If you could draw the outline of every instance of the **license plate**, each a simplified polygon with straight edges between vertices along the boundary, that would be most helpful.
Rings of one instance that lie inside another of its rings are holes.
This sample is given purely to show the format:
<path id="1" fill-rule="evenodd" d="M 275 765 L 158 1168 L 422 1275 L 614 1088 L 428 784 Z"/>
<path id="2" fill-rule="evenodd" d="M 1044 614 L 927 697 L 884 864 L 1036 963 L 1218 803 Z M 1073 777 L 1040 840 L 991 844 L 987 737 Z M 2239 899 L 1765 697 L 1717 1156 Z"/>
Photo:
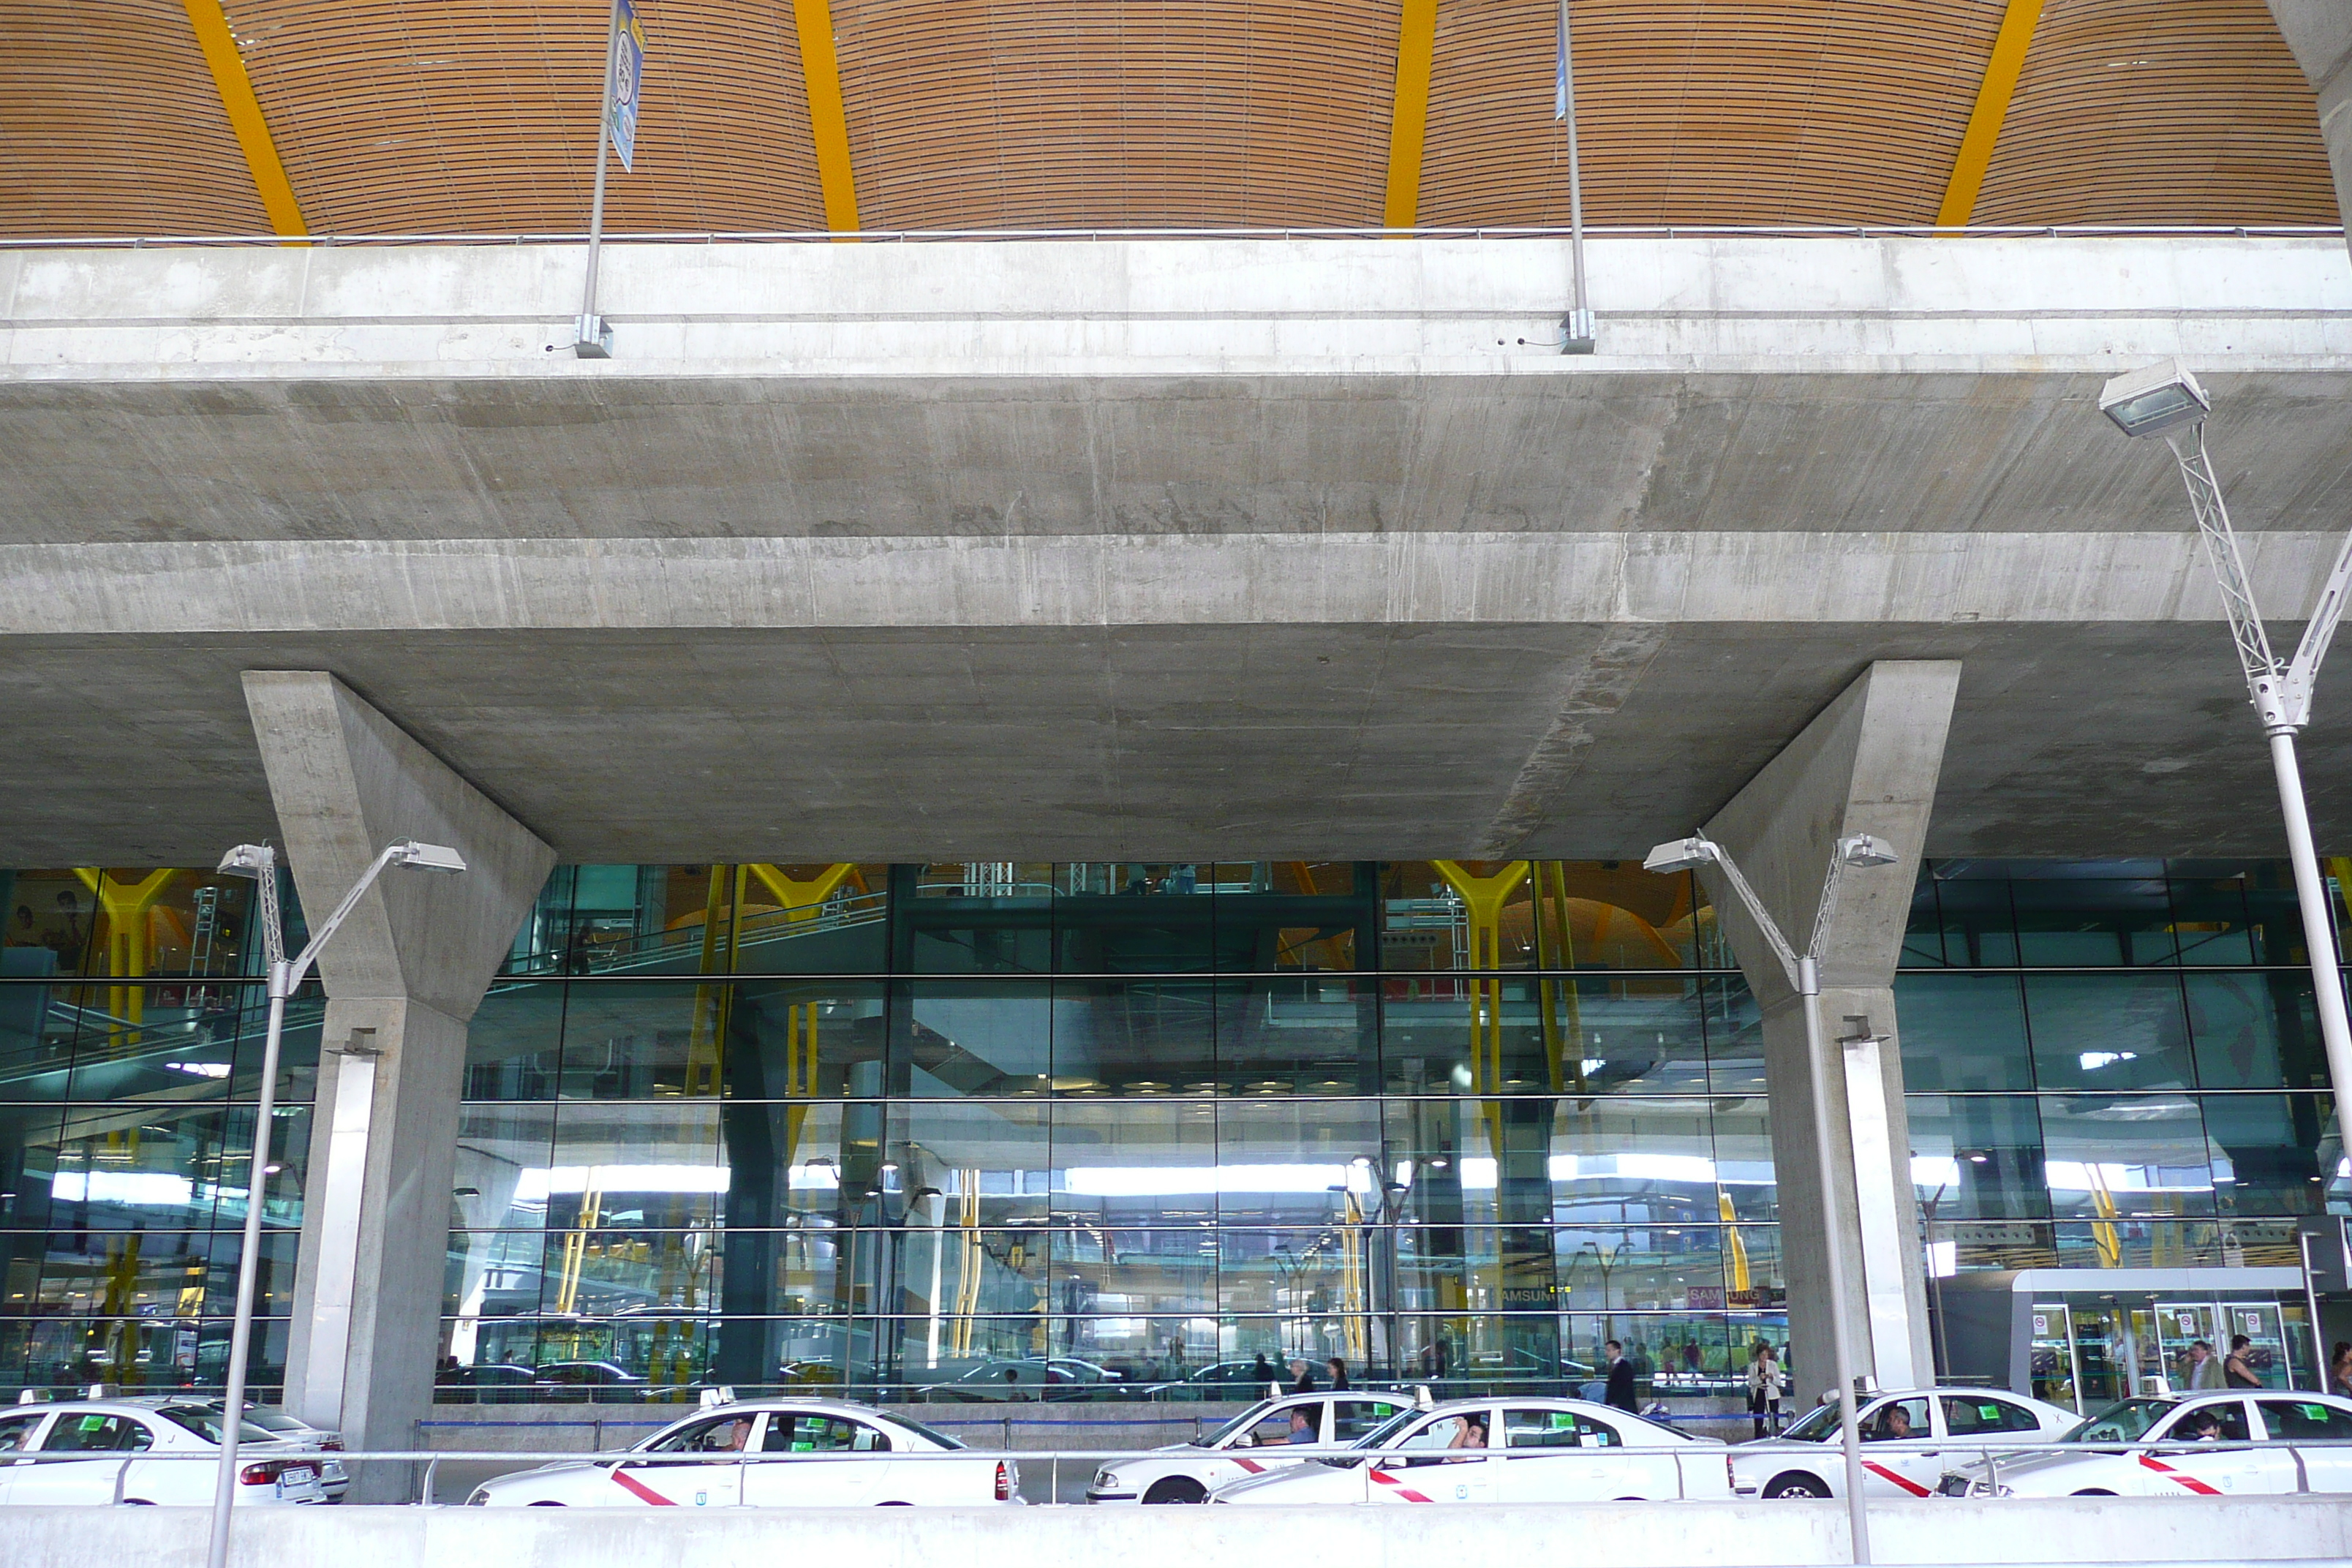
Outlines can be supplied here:
<path id="1" fill-rule="evenodd" d="M 276 1484 L 277 1496 L 282 1500 L 299 1501 L 323 1500 L 323 1493 L 317 1470 L 308 1467 L 292 1467 L 280 1473 Z"/>

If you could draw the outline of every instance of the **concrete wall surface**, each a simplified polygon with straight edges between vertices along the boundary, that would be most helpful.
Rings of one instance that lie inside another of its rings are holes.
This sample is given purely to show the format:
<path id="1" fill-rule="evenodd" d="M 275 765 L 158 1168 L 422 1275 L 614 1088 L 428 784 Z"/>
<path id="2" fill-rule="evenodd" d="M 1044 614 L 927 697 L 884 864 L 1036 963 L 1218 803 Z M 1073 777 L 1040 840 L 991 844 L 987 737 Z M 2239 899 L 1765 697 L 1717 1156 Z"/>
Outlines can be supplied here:
<path id="1" fill-rule="evenodd" d="M 865 246 L 623 244 L 605 249 L 599 304 L 616 328 L 615 358 L 581 362 L 568 352 L 585 258 L 581 245 L 0 250 L 0 379 L 493 374 L 606 381 L 689 370 L 763 375 L 1408 371 L 1578 376 L 1626 369 L 2102 369 L 2117 351 L 2218 357 L 2243 370 L 2352 364 L 2352 271 L 2340 237 L 2303 237 L 1596 238 L 1587 247 L 1601 355 L 1567 358 L 1557 348 L 1570 272 L 1562 239 L 1055 241 Z"/>
<path id="2" fill-rule="evenodd" d="M 382 1568 L 673 1568 L 715 1563 L 840 1563 L 865 1568 L 942 1568 L 1017 1563 L 1038 1568 L 1200 1568 L 1201 1563 L 1322 1563 L 1354 1568 L 1429 1568 L 1433 1563 L 1568 1561 L 1645 1568 L 1838 1563 L 1848 1561 L 1843 1505 L 1830 1500 L 1447 1509 L 1369 1508 L 931 1510 L 659 1511 L 366 1508 L 240 1510 L 229 1560 L 237 1568 L 361 1563 Z M 1873 1506 L 1874 1558 L 1883 1564 L 2098 1563 L 2140 1564 L 2346 1561 L 2352 1556 L 2352 1506 L 2336 1499 L 1928 1500 Z M 76 1568 L 118 1561 L 154 1568 L 195 1568 L 204 1559 L 207 1514 L 195 1509 L 10 1509 L 5 1558 L 10 1568 Z"/>

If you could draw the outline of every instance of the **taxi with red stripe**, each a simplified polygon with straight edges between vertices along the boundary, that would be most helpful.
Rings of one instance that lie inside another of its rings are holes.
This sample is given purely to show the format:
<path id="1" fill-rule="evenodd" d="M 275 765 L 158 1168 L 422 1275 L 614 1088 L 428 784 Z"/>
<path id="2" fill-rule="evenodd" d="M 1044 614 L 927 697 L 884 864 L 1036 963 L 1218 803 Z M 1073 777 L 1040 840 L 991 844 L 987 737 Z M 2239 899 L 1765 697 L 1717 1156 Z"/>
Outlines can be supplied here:
<path id="1" fill-rule="evenodd" d="M 2352 1494 L 2352 1400 L 2322 1394 L 2254 1389 L 2133 1398 L 2117 1403 L 2078 1425 L 2048 1450 L 2013 1457 L 1997 1455 L 1951 1472 L 1937 1489 L 1946 1495 L 1984 1497 L 2280 1495 L 2297 1493 Z"/>
<path id="2" fill-rule="evenodd" d="M 1215 1430 L 1189 1443 L 1156 1448 L 1136 1458 L 1104 1463 L 1087 1486 L 1087 1501 L 1097 1504 L 1198 1504 L 1220 1485 L 1303 1463 L 1287 1450 L 1303 1446 L 1346 1447 L 1414 1405 L 1412 1395 L 1375 1391 L 1335 1390 L 1310 1394 L 1270 1394 Z"/>
<path id="3" fill-rule="evenodd" d="M 1401 1506 L 1730 1498 L 1729 1450 L 1717 1439 L 1690 1435 L 1608 1406 L 1573 1399 L 1498 1396 L 1406 1410 L 1360 1439 L 1353 1447 L 1284 1469 L 1228 1483 L 1210 1494 L 1212 1505 L 1363 1503 Z"/>
<path id="4" fill-rule="evenodd" d="M 1939 1387 L 1879 1394 L 1859 1406 L 1858 1423 L 1866 1498 L 1932 1496 L 1945 1474 L 1992 1447 L 2014 1448 L 2053 1444 L 2081 1422 L 2077 1412 L 1999 1389 Z M 1733 1451 L 1736 1488 L 1741 1496 L 1821 1498 L 1842 1496 L 1844 1478 L 1840 1415 L 1833 1398 L 1826 1397 L 1779 1437 L 1739 1444 Z"/>
<path id="5" fill-rule="evenodd" d="M 621 1453 L 549 1465 L 486 1481 L 468 1497 L 469 1505 L 632 1508 L 934 1506 L 1018 1505 L 1018 1468 L 1011 1460 L 966 1452 L 960 1440 L 900 1415 L 843 1401 L 780 1398 L 737 1401 L 719 1399 Z"/>

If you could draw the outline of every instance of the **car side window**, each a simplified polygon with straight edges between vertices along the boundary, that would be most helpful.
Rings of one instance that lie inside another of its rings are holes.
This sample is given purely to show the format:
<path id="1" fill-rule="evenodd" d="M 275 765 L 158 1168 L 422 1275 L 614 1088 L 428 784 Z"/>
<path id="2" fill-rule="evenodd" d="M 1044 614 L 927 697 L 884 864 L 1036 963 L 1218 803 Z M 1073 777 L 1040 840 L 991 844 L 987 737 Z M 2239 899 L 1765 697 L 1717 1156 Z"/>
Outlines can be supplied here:
<path id="1" fill-rule="evenodd" d="M 1288 1445 L 1294 1442 L 1311 1443 L 1318 1440 L 1318 1406 L 1312 1404 L 1294 1406 L 1272 1412 L 1256 1422 L 1250 1430 L 1248 1446 L 1260 1447 Z M 1305 1416 L 1306 1426 L 1294 1439 L 1293 1414 Z"/>
<path id="2" fill-rule="evenodd" d="M 128 1416 L 91 1414 L 61 1415 L 42 1443 L 42 1452 L 90 1452 L 142 1451 L 152 1446 L 152 1435 L 142 1424 Z"/>
<path id="3" fill-rule="evenodd" d="M 1396 1447 L 1407 1452 L 1402 1463 L 1408 1466 L 1422 1466 L 1462 1461 L 1484 1452 L 1487 1445 L 1483 1426 L 1484 1412 L 1466 1416 L 1444 1416 L 1428 1421 L 1406 1436 Z"/>
<path id="4" fill-rule="evenodd" d="M 2266 1397 L 2256 1402 L 2269 1436 L 2274 1440 L 2311 1442 L 2352 1442 L 2352 1414 L 2317 1402 Z"/>
<path id="5" fill-rule="evenodd" d="M 1887 1401 L 1868 1414 L 1861 1425 L 1860 1436 L 1864 1442 L 1906 1440 L 1933 1436 L 1927 1401 L 1924 1396 Z"/>
<path id="6" fill-rule="evenodd" d="M 1370 1400 L 1341 1399 L 1334 1402 L 1334 1441 L 1349 1442 L 1360 1438 L 1395 1415 L 1403 1406 Z"/>
<path id="7" fill-rule="evenodd" d="M 766 1451 L 803 1453 L 862 1452 L 888 1452 L 892 1448 L 888 1437 L 878 1429 L 845 1418 L 824 1415 L 772 1414 L 763 1447 Z"/>
<path id="8" fill-rule="evenodd" d="M 752 1417 L 748 1415 L 719 1417 L 695 1424 L 658 1440 L 651 1446 L 652 1451 L 679 1453 L 702 1452 L 740 1452 L 748 1441 Z"/>
<path id="9" fill-rule="evenodd" d="M 1954 1437 L 1998 1433 L 2034 1433 L 2041 1426 L 2032 1411 L 2014 1403 L 1988 1396 L 1966 1395 L 1945 1395 L 1942 1402 L 1948 1434 Z"/>
<path id="10" fill-rule="evenodd" d="M 1511 1449 L 1607 1447 L 1622 1446 L 1621 1436 L 1614 1427 L 1577 1412 L 1540 1409 L 1507 1409 L 1504 1413 L 1505 1447 Z"/>
<path id="11" fill-rule="evenodd" d="M 2189 1441 L 2210 1440 L 2229 1442 L 2245 1442 L 2251 1440 L 2242 1400 L 2232 1399 L 2192 1406 L 2176 1415 L 2168 1427 L 2156 1436 L 2161 1441 Z"/>
<path id="12" fill-rule="evenodd" d="M 39 1424 L 47 1415 L 47 1411 L 0 1417 L 0 1454 L 22 1452 L 27 1448 Z"/>

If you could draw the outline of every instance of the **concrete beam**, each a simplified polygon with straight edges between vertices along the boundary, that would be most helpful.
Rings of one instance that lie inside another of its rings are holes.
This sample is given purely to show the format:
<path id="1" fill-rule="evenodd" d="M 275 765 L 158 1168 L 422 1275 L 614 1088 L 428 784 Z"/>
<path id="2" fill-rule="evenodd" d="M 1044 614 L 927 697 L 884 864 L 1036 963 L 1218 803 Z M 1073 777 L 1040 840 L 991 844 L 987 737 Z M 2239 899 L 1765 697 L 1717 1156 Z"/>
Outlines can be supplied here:
<path id="1" fill-rule="evenodd" d="M 332 908 L 385 843 L 407 837 L 457 847 L 469 866 L 459 877 L 390 868 L 320 954 L 328 1000 L 288 1373 L 287 1405 L 316 1425 L 345 1430 L 355 1447 L 397 1447 L 414 1440 L 414 1423 L 429 1409 L 467 1022 L 554 860 L 554 851 L 331 675 L 310 671 L 246 671 L 243 688 L 302 907 L 315 915 Z M 362 1477 L 372 1496 L 393 1479 Z"/>
<path id="2" fill-rule="evenodd" d="M 2318 121 L 2330 161 L 2340 212 L 2352 212 L 2352 11 L 2336 0 L 2270 0 L 2270 10 L 2315 94 Z"/>
<path id="3" fill-rule="evenodd" d="M 1848 871 L 1821 948 L 1822 1030 L 1830 1044 L 1832 1079 L 1821 1089 L 1839 1185 L 1832 1227 L 1819 1177 L 1813 1059 L 1808 1050 L 1802 1005 L 1757 925 L 1717 870 L 1704 872 L 1719 921 L 1761 1006 L 1792 1355 L 1807 1394 L 1833 1385 L 1831 1312 L 1844 1312 L 1861 1365 L 1885 1387 L 1918 1387 L 1933 1381 L 1919 1227 L 1909 1171 L 1907 1126 L 1892 988 L 1961 675 L 1957 661 L 1875 662 L 1706 825 L 1730 852 L 1793 949 L 1807 951 L 1834 843 L 1852 834 L 1872 834 L 1895 847 L 1897 865 Z M 1835 1245 L 1847 1261 L 1848 1300 L 1833 1301 L 1826 1287 L 1826 1250 Z"/>

